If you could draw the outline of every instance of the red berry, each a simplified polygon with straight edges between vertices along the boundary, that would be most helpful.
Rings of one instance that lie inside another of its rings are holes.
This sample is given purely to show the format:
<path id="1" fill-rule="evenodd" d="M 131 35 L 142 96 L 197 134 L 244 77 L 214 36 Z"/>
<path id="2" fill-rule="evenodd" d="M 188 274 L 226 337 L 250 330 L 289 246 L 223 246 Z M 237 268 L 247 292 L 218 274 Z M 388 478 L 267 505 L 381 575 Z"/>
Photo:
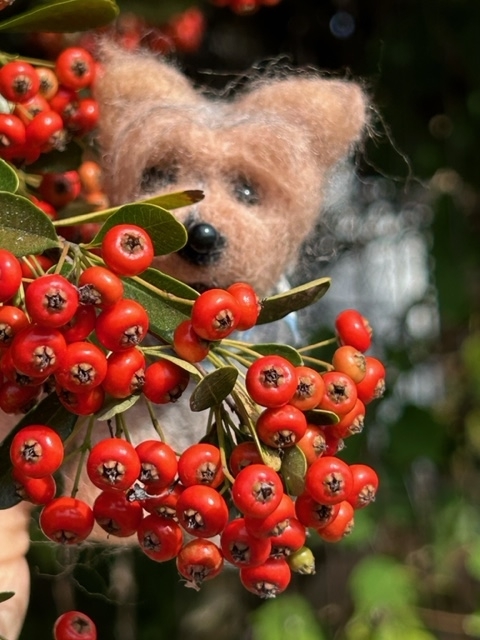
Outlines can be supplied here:
<path id="1" fill-rule="evenodd" d="M 56 483 L 53 476 L 49 475 L 39 478 L 34 478 L 28 477 L 22 473 L 19 469 L 14 467 L 12 470 L 12 477 L 15 483 L 15 491 L 22 499 L 35 505 L 44 505 L 51 501 L 55 496 L 56 490 Z"/>
<path id="2" fill-rule="evenodd" d="M 83 501 L 69 496 L 63 496 L 54 499 L 45 506 L 40 513 L 39 524 L 45 536 L 55 542 L 67 545 L 76 544 L 84 541 L 92 531 L 94 523 L 94 518 L 92 509 Z"/>
<path id="3" fill-rule="evenodd" d="M 0 113 L 0 156 L 3 155 L 3 150 L 9 151 L 13 147 L 25 144 L 26 138 L 26 132 L 25 125 L 19 117 L 11 114 Z"/>
<path id="4" fill-rule="evenodd" d="M 95 624 L 87 615 L 78 611 L 68 611 L 57 618 L 55 622 L 53 632 L 54 636 L 54 640 L 97 640 L 97 633 Z"/>
<path id="5" fill-rule="evenodd" d="M 156 440 L 145 440 L 136 446 L 136 451 L 140 460 L 141 466 L 140 474 L 138 479 L 144 484 L 148 491 L 156 492 L 171 485 L 175 478 L 177 473 L 177 458 L 173 449 L 166 443 Z"/>
<path id="6" fill-rule="evenodd" d="M 127 441 L 119 438 L 107 438 L 96 443 L 92 448 L 88 457 L 86 468 L 88 476 L 93 484 L 99 488 L 105 490 L 112 489 L 123 491 L 128 490 L 135 481 L 139 477 L 141 470 L 140 460 L 134 446 Z"/>
<path id="7" fill-rule="evenodd" d="M 356 310 L 352 309 L 347 309 L 338 314 L 335 321 L 335 327 L 341 345 L 349 345 L 354 347 L 363 353 L 370 347 L 372 334 L 372 329 L 367 319 Z"/>
<path id="8" fill-rule="evenodd" d="M 202 361 L 208 354 L 210 347 L 210 342 L 205 340 L 196 334 L 192 326 L 191 321 L 187 319 L 182 322 L 176 327 L 173 338 L 173 348 L 180 357 L 189 362 L 193 363 Z"/>
<path id="9" fill-rule="evenodd" d="M 258 538 L 254 536 L 247 530 L 244 518 L 235 518 L 226 525 L 220 537 L 222 551 L 226 560 L 237 567 L 258 566 L 264 563 L 269 557 L 271 550 L 271 543 L 268 537 L 262 538 Z"/>
<path id="10" fill-rule="evenodd" d="M 365 507 L 375 500 L 376 493 L 378 489 L 379 481 L 377 474 L 374 469 L 367 465 L 363 464 L 352 464 L 350 468 L 353 478 L 353 485 L 351 493 L 347 499 L 355 510 Z"/>
<path id="11" fill-rule="evenodd" d="M 287 526 L 290 519 L 295 516 L 295 508 L 293 500 L 288 495 L 284 493 L 280 502 L 276 509 L 270 514 L 264 518 L 257 518 L 249 516 L 245 516 L 245 525 L 248 532 L 256 537 L 270 537 L 279 535 Z"/>
<path id="12" fill-rule="evenodd" d="M 102 241 L 101 249 L 102 257 L 110 270 L 121 276 L 135 276 L 144 271 L 151 265 L 154 255 L 154 249 L 152 241 L 147 232 L 139 226 L 131 224 L 119 224 L 109 229 L 105 234 Z"/>
<path id="13" fill-rule="evenodd" d="M 163 517 L 174 518 L 176 517 L 176 505 L 179 497 L 185 488 L 180 483 L 176 483 L 162 490 L 153 496 L 148 497 L 143 504 L 146 511 Z"/>
<path id="14" fill-rule="evenodd" d="M 242 331 L 252 328 L 256 323 L 261 310 L 261 304 L 252 286 L 247 283 L 241 282 L 237 282 L 227 288 L 227 290 L 238 302 L 240 309 L 240 319 L 237 325 L 237 330 Z"/>
<path id="15" fill-rule="evenodd" d="M 189 373 L 170 360 L 158 360 L 145 368 L 145 380 L 142 389 L 143 394 L 152 402 L 158 404 L 164 404 L 177 401 L 181 396 L 188 384 L 189 380 Z"/>
<path id="16" fill-rule="evenodd" d="M 342 372 L 348 375 L 355 383 L 359 383 L 364 378 L 366 370 L 365 356 L 356 348 L 350 345 L 344 345 L 338 348 L 337 348 L 332 357 L 332 363 L 334 370 Z"/>
<path id="17" fill-rule="evenodd" d="M 93 505 L 93 512 L 95 520 L 101 528 L 109 534 L 118 537 L 128 537 L 135 534 L 143 518 L 143 510 L 141 504 L 137 501 L 132 501 L 128 499 L 124 493 L 119 491 L 105 490 L 98 495 Z"/>
<path id="18" fill-rule="evenodd" d="M 321 375 L 315 370 L 310 367 L 304 366 L 296 366 L 297 384 L 297 388 L 290 402 L 293 406 L 302 411 L 306 411 L 315 408 L 319 403 L 324 394 L 325 384 Z"/>
<path id="19" fill-rule="evenodd" d="M 141 391 L 145 381 L 145 357 L 141 351 L 134 347 L 123 351 L 112 352 L 107 359 L 107 372 L 102 384 L 105 391 L 113 397 L 118 398 L 125 398 Z"/>
<path id="20" fill-rule="evenodd" d="M 330 523 L 336 516 L 339 510 L 339 503 L 335 504 L 323 504 L 316 501 L 308 492 L 305 492 L 296 498 L 295 505 L 296 518 L 306 527 L 318 530 Z"/>
<path id="21" fill-rule="evenodd" d="M 62 208 L 77 198 L 80 194 L 81 186 L 79 177 L 77 171 L 72 170 L 59 173 L 48 173 L 44 175 L 39 186 L 39 193 L 42 198 L 58 209 Z"/>
<path id="22" fill-rule="evenodd" d="M 68 281 L 65 277 L 58 274 L 48 274 L 35 279 L 27 289 L 25 295 L 25 302 L 26 308 L 33 322 L 43 326 L 57 328 L 61 327 L 70 321 L 73 317 L 78 307 L 79 302 L 78 297 L 78 291 L 75 286 Z"/>
<path id="23" fill-rule="evenodd" d="M 287 448 L 293 446 L 302 438 L 306 431 L 307 423 L 304 413 L 290 404 L 286 404 L 280 407 L 268 408 L 263 411 L 258 418 L 255 427 L 259 438 L 263 443 L 271 447 L 281 449 Z"/>
<path id="24" fill-rule="evenodd" d="M 304 436 L 297 442 L 297 446 L 302 450 L 305 456 L 308 467 L 318 458 L 326 453 L 327 447 L 325 430 L 318 426 L 311 424 L 307 424 Z"/>
<path id="25" fill-rule="evenodd" d="M 262 464 L 262 458 L 254 441 L 246 441 L 236 445 L 232 451 L 229 460 L 229 467 L 231 472 L 234 477 L 245 467 L 251 464 Z"/>
<path id="26" fill-rule="evenodd" d="M 116 303 L 122 299 L 124 291 L 124 287 L 122 282 L 119 277 L 107 268 L 100 266 L 93 266 L 84 270 L 79 277 L 79 295 L 81 304 L 92 304 L 101 308 L 105 308 Z"/>
<path id="27" fill-rule="evenodd" d="M 107 368 L 107 361 L 104 352 L 95 345 L 85 341 L 80 341 L 67 344 L 65 355 L 61 364 L 55 372 L 55 378 L 57 382 L 62 388 L 75 393 L 83 393 L 101 384 L 106 376 Z"/>
<path id="28" fill-rule="evenodd" d="M 223 567 L 223 557 L 221 552 L 216 544 L 208 540 L 199 539 L 195 539 L 185 544 L 178 553 L 176 561 L 177 570 L 183 578 L 187 581 L 187 585 L 191 585 L 196 589 L 200 588 L 204 581 L 212 579 L 220 573 Z"/>
<path id="29" fill-rule="evenodd" d="M 0 93 L 8 100 L 12 102 L 17 102 L 26 100 L 36 94 L 39 90 L 40 84 L 40 80 L 33 66 L 28 63 L 20 61 L 11 61 L 2 66 L 0 70 Z"/>
<path id="30" fill-rule="evenodd" d="M 295 367 L 287 360 L 281 356 L 273 355 L 261 357 L 252 363 L 247 371 L 245 381 L 247 390 L 252 399 L 258 404 L 267 407 L 278 407 L 287 403 L 291 400 L 297 388 L 297 378 Z"/>
<path id="31" fill-rule="evenodd" d="M 147 313 L 141 304 L 133 300 L 123 299 L 118 302 L 110 306 L 102 311 L 97 318 L 96 327 L 96 334 L 99 341 L 107 350 L 114 351 L 120 351 L 129 349 L 136 346 L 141 343 L 146 336 L 149 325 L 149 319 Z"/>
<path id="32" fill-rule="evenodd" d="M 9 347 L 15 335 L 29 324 L 29 321 L 24 311 L 15 306 L 8 305 L 0 306 L 0 349 Z"/>
<path id="33" fill-rule="evenodd" d="M 45 425 L 35 424 L 23 428 L 14 435 L 10 448 L 10 458 L 14 467 L 20 470 L 25 476 L 33 478 L 40 478 L 54 473 L 60 466 L 63 460 L 64 452 L 63 444 L 61 439 L 57 432 Z"/>
<path id="34" fill-rule="evenodd" d="M 304 546 L 307 534 L 305 526 L 301 524 L 298 520 L 292 517 L 289 520 L 287 524 L 279 534 L 270 538 L 272 547 L 271 552 L 271 558 L 284 558 L 286 559 Z"/>
<path id="35" fill-rule="evenodd" d="M 145 554 L 150 558 L 158 562 L 163 562 L 174 558 L 178 555 L 183 543 L 183 536 L 182 531 L 179 525 L 171 519 L 151 514 L 143 519 L 137 531 L 137 535 L 140 547 Z"/>
<path id="36" fill-rule="evenodd" d="M 274 511 L 280 503 L 283 495 L 283 488 L 282 483 L 277 473 L 271 468 L 262 464 L 252 464 L 241 470 L 236 477 L 232 487 L 232 498 L 236 507 L 245 515 L 255 517 L 264 518 Z"/>
<path id="37" fill-rule="evenodd" d="M 26 327 L 17 333 L 13 340 L 10 348 L 13 362 L 16 369 L 20 372 L 28 376 L 44 378 L 50 375 L 60 366 L 66 351 L 66 342 L 61 332 L 57 329 L 31 324 Z"/>
<path id="38" fill-rule="evenodd" d="M 224 476 L 219 448 L 213 445 L 206 443 L 197 443 L 187 448 L 181 455 L 178 461 L 178 472 L 179 478 L 184 486 L 190 486 L 196 484 L 201 484 L 216 488 L 222 484 L 224 480 Z"/>
<path id="39" fill-rule="evenodd" d="M 95 61 L 88 51 L 79 47 L 69 47 L 61 52 L 57 58 L 55 65 L 55 71 L 60 83 L 69 88 L 76 90 L 90 86 L 94 79 L 95 75 Z"/>
<path id="40" fill-rule="evenodd" d="M 332 456 L 324 456 L 317 459 L 308 469 L 305 478 L 305 488 L 315 500 L 321 504 L 334 504 L 346 499 L 351 493 L 353 485 L 353 478 L 348 464 L 339 458 Z"/>
<path id="41" fill-rule="evenodd" d="M 8 300 L 17 293 L 21 283 L 22 277 L 22 272 L 20 264 L 17 258 L 9 251 L 5 249 L 0 249 L 0 302 L 4 302 Z"/>
<path id="42" fill-rule="evenodd" d="M 366 356 L 366 371 L 365 376 L 361 382 L 357 384 L 357 395 L 364 404 L 369 404 L 370 402 L 383 396 L 385 389 L 385 369 L 380 360 L 370 356 Z"/>
<path id="43" fill-rule="evenodd" d="M 317 531 L 321 538 L 329 542 L 337 542 L 352 532 L 354 525 L 354 510 L 352 506 L 348 501 L 345 500 L 339 503 L 339 509 L 337 514 L 331 522 Z"/>
<path id="44" fill-rule="evenodd" d="M 289 585 L 291 578 L 291 571 L 285 559 L 276 559 L 270 558 L 261 566 L 240 568 L 240 578 L 241 582 L 246 589 L 262 598 L 271 598 L 275 597 L 284 591 Z"/>
<path id="45" fill-rule="evenodd" d="M 323 378 L 325 386 L 325 392 L 318 405 L 318 408 L 336 413 L 341 416 L 352 410 L 357 399 L 357 387 L 351 378 L 347 375 L 343 373 L 335 371 L 329 371 L 323 374 Z"/>
<path id="46" fill-rule="evenodd" d="M 210 289 L 202 293 L 195 301 L 192 308 L 191 320 L 193 329 L 195 333 L 205 340 L 212 341 L 217 341 L 226 337 L 234 331 L 238 324 L 241 314 L 239 305 L 236 299 L 224 289 L 216 289 Z"/>
<path id="47" fill-rule="evenodd" d="M 192 485 L 185 488 L 179 497 L 176 506 L 176 514 L 179 523 L 186 532 L 194 536 L 201 538 L 210 538 L 222 532 L 228 521 L 228 507 L 223 497 L 214 489 L 208 486 L 198 485 Z"/>

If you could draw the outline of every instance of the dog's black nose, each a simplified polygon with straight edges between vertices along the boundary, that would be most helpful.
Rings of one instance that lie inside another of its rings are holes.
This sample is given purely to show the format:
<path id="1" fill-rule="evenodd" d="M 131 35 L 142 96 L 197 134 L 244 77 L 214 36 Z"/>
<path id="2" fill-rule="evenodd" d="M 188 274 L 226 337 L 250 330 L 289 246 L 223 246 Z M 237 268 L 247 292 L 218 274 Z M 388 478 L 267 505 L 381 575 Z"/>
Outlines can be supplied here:
<path id="1" fill-rule="evenodd" d="M 188 238 L 187 244 L 178 252 L 182 257 L 195 265 L 206 266 L 216 263 L 221 257 L 222 252 L 226 244 L 226 239 L 214 226 L 208 223 L 196 223 L 191 225 L 187 225 Z"/>

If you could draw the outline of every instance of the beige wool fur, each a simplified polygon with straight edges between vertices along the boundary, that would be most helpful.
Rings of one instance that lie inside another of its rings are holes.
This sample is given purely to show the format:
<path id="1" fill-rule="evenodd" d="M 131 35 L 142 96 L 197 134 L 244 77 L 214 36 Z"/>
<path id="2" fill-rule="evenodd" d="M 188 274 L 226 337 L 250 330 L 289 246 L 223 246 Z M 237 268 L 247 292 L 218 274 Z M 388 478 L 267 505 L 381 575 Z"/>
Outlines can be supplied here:
<path id="1" fill-rule="evenodd" d="M 217 262 L 207 265 L 193 265 L 176 254 L 158 258 L 156 266 L 186 283 L 223 287 L 240 280 L 250 282 L 261 296 L 270 292 L 295 261 L 302 243 L 311 231 L 320 212 L 326 184 L 336 163 L 345 158 L 362 139 L 368 124 L 368 100 L 358 83 L 324 78 L 312 72 L 304 74 L 295 73 L 278 79 L 254 81 L 232 99 L 224 99 L 195 88 L 177 68 L 149 54 L 126 52 L 107 42 L 101 49 L 102 72 L 95 89 L 100 108 L 99 140 L 106 191 L 113 205 L 150 197 L 156 194 L 195 189 L 203 190 L 205 197 L 199 203 L 174 211 L 180 220 L 213 224 L 226 242 Z M 28 506 L 20 505 L 0 513 L 0 591 L 16 591 L 15 597 L 0 605 L 0 634 L 9 640 L 18 639 L 29 596 L 29 580 L 25 554 L 28 547 Z M 158 413 L 169 440 L 178 448 L 195 439 L 196 431 L 183 405 L 179 411 L 174 407 Z M 127 418 L 140 425 L 132 431 L 137 442 L 142 438 L 142 414 L 135 409 Z M 12 425 L 11 416 L 0 416 L 0 438 L 5 437 Z M 144 172 L 155 177 L 145 189 Z M 254 202 L 244 200 L 245 191 L 255 195 Z M 104 422 L 97 437 L 106 437 Z"/>

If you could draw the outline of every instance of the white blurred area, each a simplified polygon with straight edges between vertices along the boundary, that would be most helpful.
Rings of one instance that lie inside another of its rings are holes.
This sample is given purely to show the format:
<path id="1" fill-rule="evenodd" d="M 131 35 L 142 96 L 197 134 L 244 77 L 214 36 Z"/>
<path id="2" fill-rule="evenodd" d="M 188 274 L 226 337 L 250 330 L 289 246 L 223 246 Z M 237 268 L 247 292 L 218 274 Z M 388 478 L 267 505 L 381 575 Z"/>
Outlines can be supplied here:
<path id="1" fill-rule="evenodd" d="M 430 233 L 433 212 L 429 203 L 430 195 L 427 187 L 414 182 L 408 187 L 383 177 L 359 179 L 348 165 L 332 178 L 324 212 L 316 235 L 308 244 L 296 277 L 297 282 L 324 276 L 332 277 L 332 285 L 326 296 L 300 316 L 301 330 L 310 334 L 321 328 L 331 332 L 336 315 L 343 309 L 355 308 L 368 318 L 374 330 L 374 340 L 369 353 L 383 360 L 388 357 L 389 350 L 402 350 L 408 357 L 408 371 L 399 371 L 387 358 L 387 383 L 391 394 L 378 406 L 379 418 L 388 422 L 395 421 L 405 403 L 430 407 L 444 391 L 443 374 L 432 348 L 439 333 L 439 318 L 436 293 L 433 283 L 431 257 L 429 253 Z"/>

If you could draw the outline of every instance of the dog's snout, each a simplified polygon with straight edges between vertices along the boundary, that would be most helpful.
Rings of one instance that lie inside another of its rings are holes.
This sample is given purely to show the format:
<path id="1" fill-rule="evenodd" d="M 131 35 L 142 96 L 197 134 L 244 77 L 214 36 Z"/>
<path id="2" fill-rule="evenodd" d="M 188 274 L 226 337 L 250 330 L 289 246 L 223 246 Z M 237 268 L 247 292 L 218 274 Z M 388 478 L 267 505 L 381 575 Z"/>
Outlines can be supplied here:
<path id="1" fill-rule="evenodd" d="M 179 254 L 185 259 L 193 264 L 200 266 L 207 266 L 218 262 L 226 245 L 226 239 L 213 225 L 203 222 L 197 222 L 187 226 L 188 236 L 187 244 L 180 250 Z"/>

